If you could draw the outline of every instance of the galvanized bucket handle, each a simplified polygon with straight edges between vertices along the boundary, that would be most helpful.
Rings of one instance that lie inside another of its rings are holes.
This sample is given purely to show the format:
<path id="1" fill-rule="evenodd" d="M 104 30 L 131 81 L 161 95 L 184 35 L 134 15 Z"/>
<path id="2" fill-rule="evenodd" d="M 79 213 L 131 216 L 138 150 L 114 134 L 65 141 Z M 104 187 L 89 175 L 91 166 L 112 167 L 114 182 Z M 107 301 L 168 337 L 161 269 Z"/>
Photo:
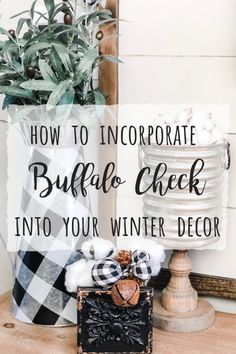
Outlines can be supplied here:
<path id="1" fill-rule="evenodd" d="M 227 142 L 226 154 L 225 159 L 226 161 L 224 167 L 227 170 L 229 170 L 231 163 L 231 159 L 230 144 L 231 143 Z M 138 163 L 139 169 L 142 169 L 143 165 L 143 150 L 141 145 L 139 145 L 138 148 Z"/>

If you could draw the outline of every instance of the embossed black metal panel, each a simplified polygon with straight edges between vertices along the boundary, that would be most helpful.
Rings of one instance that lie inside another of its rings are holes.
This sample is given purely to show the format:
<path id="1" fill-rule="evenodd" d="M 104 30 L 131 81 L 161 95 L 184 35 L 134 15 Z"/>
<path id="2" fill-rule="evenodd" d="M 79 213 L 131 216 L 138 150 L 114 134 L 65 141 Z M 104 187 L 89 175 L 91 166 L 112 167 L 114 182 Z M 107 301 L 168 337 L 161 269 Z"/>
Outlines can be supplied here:
<path id="1" fill-rule="evenodd" d="M 152 341 L 152 306 L 153 290 L 150 288 L 142 288 L 139 302 L 137 306 L 125 308 L 118 307 L 112 302 L 110 291 L 102 291 L 96 288 L 80 288 L 78 291 L 78 353 L 84 353 L 123 352 L 150 353 Z"/>

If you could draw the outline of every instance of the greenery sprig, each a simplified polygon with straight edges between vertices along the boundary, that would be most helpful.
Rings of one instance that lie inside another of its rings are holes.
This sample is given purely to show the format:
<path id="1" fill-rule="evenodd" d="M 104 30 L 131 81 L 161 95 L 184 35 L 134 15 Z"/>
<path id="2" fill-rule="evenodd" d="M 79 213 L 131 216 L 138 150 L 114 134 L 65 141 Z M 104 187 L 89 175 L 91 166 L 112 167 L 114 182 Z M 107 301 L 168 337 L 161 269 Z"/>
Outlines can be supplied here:
<path id="1" fill-rule="evenodd" d="M 37 0 L 34 0 L 30 9 L 22 12 L 12 17 L 20 16 L 16 29 L 6 30 L 0 27 L 0 34 L 8 38 L 4 41 L 0 41 L 0 93 L 5 94 L 3 109 L 13 104 L 22 105 L 35 105 L 46 104 L 52 106 L 70 104 L 90 105 L 95 104 L 105 104 L 105 95 L 100 89 L 93 87 L 93 73 L 102 61 L 121 62 L 117 57 L 110 55 L 99 55 L 99 43 L 105 39 L 102 32 L 98 30 L 100 26 L 115 20 L 110 11 L 101 7 L 101 0 L 86 0 L 86 14 L 78 14 L 78 0 L 68 0 L 55 4 L 55 0 L 44 0 L 46 12 L 42 13 L 36 9 Z M 58 22 L 57 15 L 64 13 L 64 22 Z M 42 18 L 45 23 L 42 26 Z"/>

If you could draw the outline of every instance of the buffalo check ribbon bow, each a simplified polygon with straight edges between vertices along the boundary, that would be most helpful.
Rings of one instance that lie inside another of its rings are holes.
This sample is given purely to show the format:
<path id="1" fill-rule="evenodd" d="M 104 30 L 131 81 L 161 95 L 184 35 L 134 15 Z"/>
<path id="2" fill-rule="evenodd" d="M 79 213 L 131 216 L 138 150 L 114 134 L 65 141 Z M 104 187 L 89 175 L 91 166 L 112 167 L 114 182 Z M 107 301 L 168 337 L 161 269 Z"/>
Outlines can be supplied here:
<path id="1" fill-rule="evenodd" d="M 151 268 L 149 264 L 150 259 L 150 255 L 144 251 L 137 250 L 132 253 L 131 263 L 127 266 L 123 266 L 118 262 L 114 259 L 108 258 L 104 260 L 100 260 L 95 263 L 92 269 L 92 278 L 95 284 L 96 285 L 101 287 L 106 288 L 112 287 L 114 283 L 121 279 L 127 278 L 129 276 L 134 276 L 142 281 L 146 281 L 150 279 L 152 272 Z"/>

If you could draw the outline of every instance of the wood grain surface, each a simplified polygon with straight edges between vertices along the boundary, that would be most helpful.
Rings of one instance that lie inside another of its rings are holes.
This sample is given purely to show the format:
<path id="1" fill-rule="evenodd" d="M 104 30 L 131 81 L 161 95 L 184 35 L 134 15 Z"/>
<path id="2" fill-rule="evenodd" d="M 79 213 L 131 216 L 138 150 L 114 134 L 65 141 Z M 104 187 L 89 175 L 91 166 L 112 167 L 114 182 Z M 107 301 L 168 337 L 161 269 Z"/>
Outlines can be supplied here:
<path id="1" fill-rule="evenodd" d="M 76 342 L 76 327 L 70 327 L 54 328 L 35 326 L 24 324 L 14 319 L 11 315 L 9 310 L 10 306 L 10 299 L 9 294 L 0 295 L 0 354 L 76 354 L 77 347 Z M 236 354 L 236 315 L 221 313 L 217 313 L 216 322 L 210 329 L 201 332 L 193 333 L 173 333 L 165 332 L 160 330 L 154 329 L 153 354 Z"/>

